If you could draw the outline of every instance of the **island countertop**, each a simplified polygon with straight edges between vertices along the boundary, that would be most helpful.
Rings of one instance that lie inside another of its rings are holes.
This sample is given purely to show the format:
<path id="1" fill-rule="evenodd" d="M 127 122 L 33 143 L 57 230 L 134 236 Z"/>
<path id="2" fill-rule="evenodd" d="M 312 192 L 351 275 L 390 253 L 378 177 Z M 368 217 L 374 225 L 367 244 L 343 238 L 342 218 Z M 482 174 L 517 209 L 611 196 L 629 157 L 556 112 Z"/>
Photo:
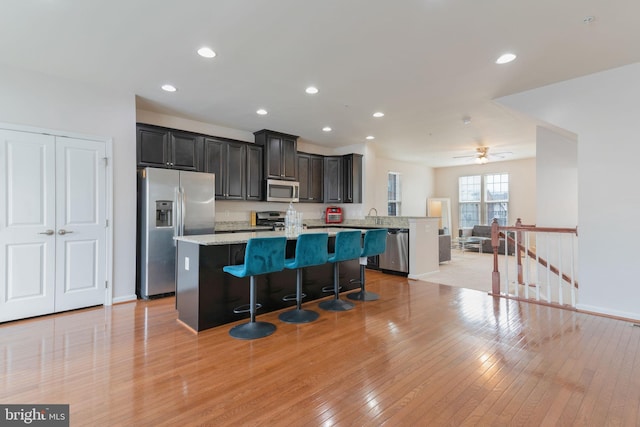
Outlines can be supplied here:
<path id="1" fill-rule="evenodd" d="M 297 240 L 298 234 L 288 234 L 283 231 L 262 231 L 258 232 L 242 232 L 218 234 L 191 235 L 175 237 L 174 239 L 180 241 L 206 246 L 219 245 L 240 244 L 247 243 L 248 239 L 259 237 L 276 237 L 285 236 L 289 240 Z M 300 234 L 311 233 L 327 233 L 331 236 L 335 236 L 338 232 L 345 231 L 360 231 L 364 233 L 366 230 L 355 228 L 348 228 L 329 227 L 325 228 L 304 229 Z"/>

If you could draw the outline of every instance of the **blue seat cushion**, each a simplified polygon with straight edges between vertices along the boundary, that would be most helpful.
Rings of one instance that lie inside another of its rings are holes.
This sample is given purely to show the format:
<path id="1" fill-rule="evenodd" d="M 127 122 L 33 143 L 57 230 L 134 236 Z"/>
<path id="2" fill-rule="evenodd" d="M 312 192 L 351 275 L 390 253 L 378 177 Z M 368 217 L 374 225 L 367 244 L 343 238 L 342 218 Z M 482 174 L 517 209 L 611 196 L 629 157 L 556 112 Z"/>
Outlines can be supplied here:
<path id="1" fill-rule="evenodd" d="M 378 255 L 386 251 L 386 240 L 388 229 L 376 229 L 374 230 L 368 230 L 365 234 L 363 248 L 360 256 L 363 257 Z"/>
<path id="2" fill-rule="evenodd" d="M 360 245 L 361 239 L 361 231 L 343 231 L 336 234 L 334 250 L 335 252 L 329 256 L 328 261 L 333 263 L 348 260 L 359 258 L 362 250 Z"/>
<path id="3" fill-rule="evenodd" d="M 295 258 L 285 260 L 285 268 L 290 269 L 295 269 L 327 263 L 328 253 L 327 249 L 328 243 L 328 233 L 305 233 L 299 235 L 296 243 Z"/>
<path id="4" fill-rule="evenodd" d="M 286 237 L 262 237 L 260 238 L 253 238 L 248 240 L 245 252 L 244 264 L 223 267 L 223 271 L 238 277 L 244 277 L 270 273 L 280 271 L 284 269 Z"/>

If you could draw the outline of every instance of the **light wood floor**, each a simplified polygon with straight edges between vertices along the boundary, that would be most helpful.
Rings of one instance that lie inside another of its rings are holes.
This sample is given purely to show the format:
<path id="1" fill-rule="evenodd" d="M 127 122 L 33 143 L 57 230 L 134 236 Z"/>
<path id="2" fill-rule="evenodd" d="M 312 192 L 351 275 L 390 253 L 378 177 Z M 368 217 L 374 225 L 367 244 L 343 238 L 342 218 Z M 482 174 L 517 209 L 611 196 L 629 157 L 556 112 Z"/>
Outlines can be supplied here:
<path id="1" fill-rule="evenodd" d="M 229 325 L 195 334 L 177 324 L 173 298 L 91 309 L 0 325 L 0 403 L 70 403 L 71 426 L 183 426 L 208 425 L 331 426 L 389 426 L 490 425 L 502 426 L 573 425 L 640 425 L 640 329 L 628 322 L 494 298 L 482 292 L 404 279 L 368 271 L 369 288 L 382 296 L 378 302 L 358 303 L 354 310 L 341 313 L 322 312 L 319 321 L 302 326 L 279 323 L 276 312 L 258 317 L 278 324 L 273 336 L 253 341 L 239 341 L 228 336 Z"/>

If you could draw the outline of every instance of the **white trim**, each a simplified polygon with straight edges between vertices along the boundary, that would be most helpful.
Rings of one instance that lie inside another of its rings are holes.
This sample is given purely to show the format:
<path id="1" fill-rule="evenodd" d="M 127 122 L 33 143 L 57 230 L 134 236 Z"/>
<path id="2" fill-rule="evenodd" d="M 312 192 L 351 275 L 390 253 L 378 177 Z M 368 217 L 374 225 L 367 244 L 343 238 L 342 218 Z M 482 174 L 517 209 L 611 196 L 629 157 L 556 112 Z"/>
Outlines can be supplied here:
<path id="1" fill-rule="evenodd" d="M 114 286 L 113 281 L 113 231 L 114 227 L 113 214 L 113 139 L 109 138 L 105 141 L 106 145 L 106 157 L 107 161 L 106 170 L 106 220 L 109 222 L 106 230 L 106 263 L 105 267 L 106 278 L 108 285 L 105 291 L 105 306 L 109 306 L 113 304 L 113 290 Z"/>
<path id="2" fill-rule="evenodd" d="M 636 312 L 634 313 L 608 309 L 604 307 L 600 307 L 596 306 L 581 304 L 576 304 L 576 309 L 584 311 L 602 314 L 606 315 L 619 317 L 629 319 L 636 319 L 640 320 L 640 312 Z"/>
<path id="3" fill-rule="evenodd" d="M 12 124 L 0 122 L 0 129 L 23 132 L 79 139 L 105 143 L 105 150 L 108 160 L 106 172 L 106 200 L 105 213 L 106 219 L 110 222 L 105 232 L 106 241 L 105 278 L 108 282 L 108 286 L 105 292 L 105 298 L 104 305 L 109 306 L 113 304 L 113 160 L 113 141 L 111 137 L 103 137 L 59 130 L 55 130 L 31 126 Z"/>
<path id="4" fill-rule="evenodd" d="M 116 304 L 121 303 L 135 301 L 137 300 L 137 296 L 134 294 L 132 295 L 124 296 L 113 298 L 112 303 L 112 304 Z"/>

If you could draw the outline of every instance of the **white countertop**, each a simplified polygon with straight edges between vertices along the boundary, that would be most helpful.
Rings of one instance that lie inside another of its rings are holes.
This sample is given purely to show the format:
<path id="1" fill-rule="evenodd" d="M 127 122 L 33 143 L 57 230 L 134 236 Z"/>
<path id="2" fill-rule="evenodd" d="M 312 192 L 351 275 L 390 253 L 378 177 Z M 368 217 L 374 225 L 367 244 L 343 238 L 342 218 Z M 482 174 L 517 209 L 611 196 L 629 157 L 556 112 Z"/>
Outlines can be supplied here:
<path id="1" fill-rule="evenodd" d="M 263 231 L 259 232 L 242 232 L 218 234 L 192 235 L 176 237 L 173 239 L 181 241 L 207 246 L 212 245 L 218 245 L 241 244 L 246 243 L 249 239 L 257 237 L 274 237 L 285 236 L 289 240 L 296 240 L 299 234 L 292 234 L 288 234 L 283 231 Z M 363 233 L 367 231 L 355 228 L 346 228 L 329 227 L 325 228 L 319 228 L 303 230 L 300 234 L 327 233 L 331 236 L 335 236 L 337 232 L 346 231 L 360 231 Z"/>

